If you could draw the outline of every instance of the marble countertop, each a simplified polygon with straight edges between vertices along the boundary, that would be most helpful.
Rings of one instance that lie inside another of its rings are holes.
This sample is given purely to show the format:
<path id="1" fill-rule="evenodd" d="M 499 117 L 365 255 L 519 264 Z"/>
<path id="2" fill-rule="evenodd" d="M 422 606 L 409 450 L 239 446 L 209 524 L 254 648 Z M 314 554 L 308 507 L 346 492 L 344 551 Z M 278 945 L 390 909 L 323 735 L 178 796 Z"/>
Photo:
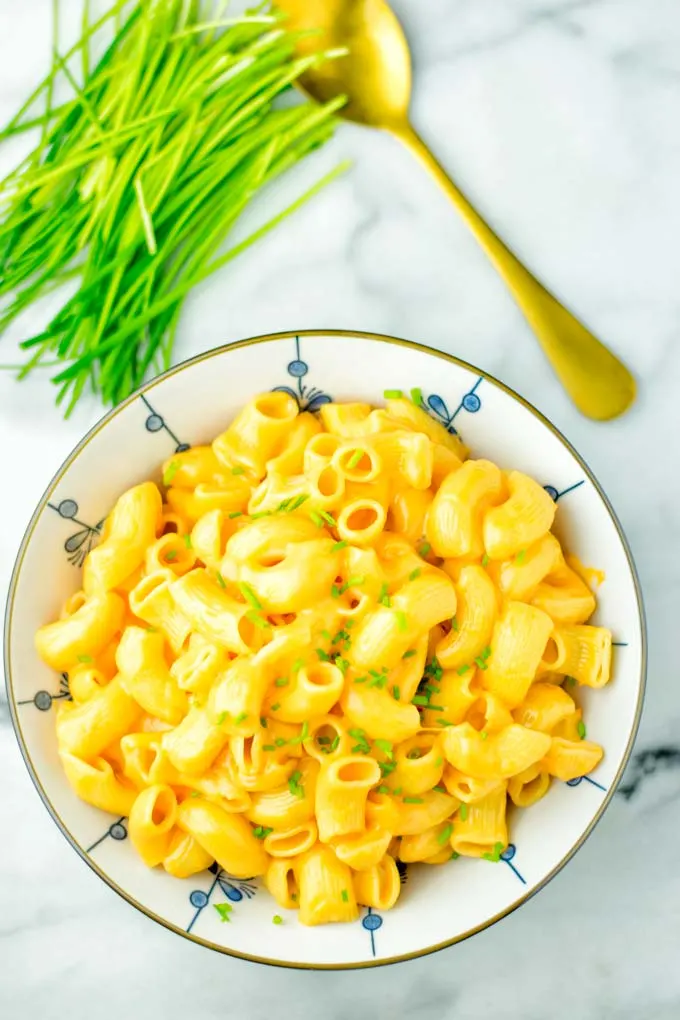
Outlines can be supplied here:
<path id="1" fill-rule="evenodd" d="M 4 692 L 0 697 L 0 771 L 3 777 L 3 820 L 0 847 L 0 1013 L 15 1020 L 153 1015 L 154 1010 L 168 1018 L 268 1017 L 348 1019 L 413 1014 L 420 1020 L 516 1020 L 670 1020 L 680 1015 L 680 869 L 680 712 L 674 650 L 680 597 L 680 473 L 677 469 L 680 301 L 680 6 L 672 0 L 394 0 L 413 44 L 415 68 L 414 122 L 480 208 L 517 251 L 633 368 L 641 383 L 639 401 L 624 419 L 607 425 L 588 422 L 569 404 L 505 289 L 443 196 L 395 140 L 345 125 L 331 145 L 291 174 L 248 216 L 251 225 L 344 156 L 354 160 L 352 171 L 191 298 L 184 313 L 176 353 L 178 360 L 223 342 L 270 331 L 319 327 L 355 328 L 401 335 L 455 353 L 497 375 L 551 417 L 587 459 L 613 502 L 630 539 L 644 588 L 650 636 L 648 697 L 636 750 L 619 793 L 595 833 L 569 866 L 540 895 L 488 931 L 429 958 L 375 971 L 331 974 L 267 970 L 192 946 L 133 911 L 82 864 L 52 823 L 31 785 L 12 732 Z M 26 522 L 54 471 L 101 411 L 93 401 L 65 424 L 51 405 L 51 385 L 42 378 L 20 385 L 0 373 L 0 444 L 4 456 L 0 492 L 0 589 L 4 594 Z M 40 75 L 49 49 L 49 0 L 0 0 L 0 120 L 6 121 Z M 2 361 L 12 360 L 15 340 L 42 323 L 36 316 L 2 340 Z M 75 23 L 81 5 L 69 0 L 60 6 Z"/>

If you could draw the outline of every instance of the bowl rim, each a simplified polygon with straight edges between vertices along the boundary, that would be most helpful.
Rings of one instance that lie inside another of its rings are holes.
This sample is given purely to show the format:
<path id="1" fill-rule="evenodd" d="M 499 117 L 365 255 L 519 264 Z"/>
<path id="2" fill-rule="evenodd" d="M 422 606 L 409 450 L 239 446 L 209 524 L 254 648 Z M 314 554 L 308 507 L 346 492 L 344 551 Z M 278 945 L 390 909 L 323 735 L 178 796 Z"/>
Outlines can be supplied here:
<path id="1" fill-rule="evenodd" d="M 221 345 L 182 361 L 144 384 L 105 414 L 92 426 L 59 467 L 40 498 L 23 535 L 11 575 L 6 604 L 3 633 L 5 685 L 12 724 L 21 754 L 32 781 L 46 809 L 69 844 L 98 877 L 124 900 L 152 920 L 185 939 L 233 958 L 294 970 L 341 971 L 374 968 L 421 958 L 452 946 L 490 927 L 522 906 L 545 887 L 564 867 L 583 845 L 603 816 L 615 793 L 633 749 L 642 714 L 647 678 L 647 626 L 641 585 L 631 550 L 622 526 L 606 494 L 588 464 L 553 422 L 513 389 L 489 373 L 460 358 L 415 341 L 370 331 L 319 328 L 268 333 Z M 624 550 L 635 590 L 641 639 L 640 673 L 634 719 L 621 762 L 605 796 L 587 827 L 560 860 L 538 884 L 510 906 L 453 938 L 398 956 L 352 963 L 315 964 L 271 959 L 225 947 L 184 930 L 145 906 L 114 881 L 81 847 L 59 815 L 43 787 L 22 731 L 14 695 L 10 659 L 10 635 L 16 590 L 25 555 L 40 517 L 54 489 L 83 450 L 105 426 L 142 395 L 189 367 L 230 351 L 267 342 L 292 339 L 307 336 L 365 339 L 412 349 L 465 369 L 482 377 L 518 402 L 555 436 L 577 461 L 604 504 Z"/>

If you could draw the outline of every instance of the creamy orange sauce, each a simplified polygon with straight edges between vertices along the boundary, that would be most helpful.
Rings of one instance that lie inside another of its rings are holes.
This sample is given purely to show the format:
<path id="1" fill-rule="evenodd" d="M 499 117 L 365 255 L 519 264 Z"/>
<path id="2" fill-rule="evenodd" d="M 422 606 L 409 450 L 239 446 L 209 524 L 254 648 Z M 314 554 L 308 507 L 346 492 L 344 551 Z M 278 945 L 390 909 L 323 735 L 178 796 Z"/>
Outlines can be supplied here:
<path id="1" fill-rule="evenodd" d="M 565 558 L 569 567 L 582 578 L 587 585 L 593 590 L 598 587 L 605 581 L 606 577 L 605 572 L 596 568 L 584 565 L 576 555 L 567 555 Z"/>

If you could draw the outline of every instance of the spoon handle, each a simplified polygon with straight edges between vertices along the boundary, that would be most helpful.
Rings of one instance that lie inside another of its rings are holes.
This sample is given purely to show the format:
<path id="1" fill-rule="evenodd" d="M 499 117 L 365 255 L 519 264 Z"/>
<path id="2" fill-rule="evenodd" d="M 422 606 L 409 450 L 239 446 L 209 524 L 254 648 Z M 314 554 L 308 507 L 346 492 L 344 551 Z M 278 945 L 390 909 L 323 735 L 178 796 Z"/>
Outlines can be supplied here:
<path id="1" fill-rule="evenodd" d="M 627 368 L 535 278 L 493 231 L 454 183 L 429 149 L 409 124 L 393 128 L 393 133 L 412 150 L 443 188 L 502 277 L 531 326 L 552 366 L 575 405 L 585 416 L 598 420 L 608 420 L 623 414 L 635 399 L 636 382 Z"/>

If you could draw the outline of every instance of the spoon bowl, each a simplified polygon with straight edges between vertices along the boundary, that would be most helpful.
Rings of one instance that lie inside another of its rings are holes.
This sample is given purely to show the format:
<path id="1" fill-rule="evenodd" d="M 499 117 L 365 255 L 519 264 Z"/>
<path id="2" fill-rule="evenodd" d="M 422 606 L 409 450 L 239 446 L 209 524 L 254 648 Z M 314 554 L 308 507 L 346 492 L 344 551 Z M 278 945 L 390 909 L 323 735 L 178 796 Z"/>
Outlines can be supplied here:
<path id="1" fill-rule="evenodd" d="M 389 131 L 409 147 L 445 191 L 507 285 L 536 336 L 561 383 L 580 412 L 596 420 L 608 420 L 623 414 L 635 400 L 636 386 L 634 378 L 624 364 L 582 324 L 530 271 L 495 233 L 453 181 L 408 121 L 412 74 L 409 46 L 399 21 L 385 0 L 276 0 L 291 29 L 303 31 L 298 47 L 301 54 L 311 54 L 322 49 L 347 51 L 334 59 L 320 62 L 302 78 L 302 87 L 314 99 L 322 103 L 344 95 L 347 103 L 338 114 L 357 123 Z"/>

